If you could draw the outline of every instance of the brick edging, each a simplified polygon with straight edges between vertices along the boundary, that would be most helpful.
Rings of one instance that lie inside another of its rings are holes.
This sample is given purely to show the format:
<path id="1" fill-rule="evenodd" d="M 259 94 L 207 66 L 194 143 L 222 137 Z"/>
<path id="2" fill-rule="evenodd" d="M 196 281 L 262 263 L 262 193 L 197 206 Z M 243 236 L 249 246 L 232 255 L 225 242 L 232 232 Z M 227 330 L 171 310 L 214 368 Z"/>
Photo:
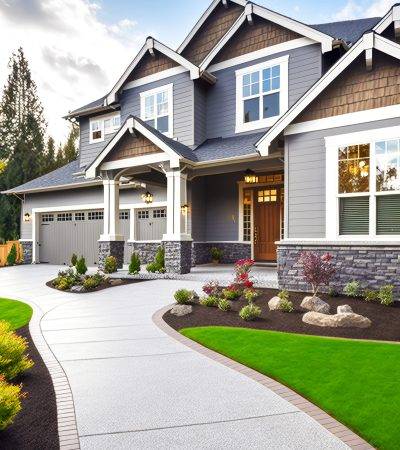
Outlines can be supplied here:
<path id="1" fill-rule="evenodd" d="M 60 450 L 80 450 L 80 446 L 76 420 L 75 411 L 72 393 L 67 376 L 59 362 L 49 347 L 42 333 L 41 326 L 41 320 L 43 316 L 41 309 L 34 303 L 24 300 L 23 301 L 31 306 L 33 310 L 33 314 L 29 325 L 29 329 L 33 342 L 49 372 L 54 388 L 56 399 L 57 415 L 58 433 Z"/>
<path id="2" fill-rule="evenodd" d="M 181 343 L 203 355 L 228 367 L 241 373 L 266 387 L 282 398 L 290 403 L 319 423 L 323 427 L 349 447 L 356 450 L 372 450 L 375 448 L 355 433 L 314 404 L 286 386 L 273 379 L 258 372 L 223 355 L 211 350 L 192 340 L 186 337 L 168 325 L 163 319 L 163 315 L 170 309 L 172 305 L 168 305 L 153 314 L 152 320 L 158 327 L 168 335 Z"/>

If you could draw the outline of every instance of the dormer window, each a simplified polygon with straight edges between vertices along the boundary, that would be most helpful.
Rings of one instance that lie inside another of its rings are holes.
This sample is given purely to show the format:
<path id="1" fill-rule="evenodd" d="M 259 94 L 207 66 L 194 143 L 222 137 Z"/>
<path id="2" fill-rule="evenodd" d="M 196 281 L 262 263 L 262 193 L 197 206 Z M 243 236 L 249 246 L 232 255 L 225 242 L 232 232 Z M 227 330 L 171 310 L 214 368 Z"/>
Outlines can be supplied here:
<path id="1" fill-rule="evenodd" d="M 236 71 L 236 132 L 241 132 L 270 127 L 288 108 L 288 56 L 272 60 L 253 66 L 244 68 Z"/>
<path id="2" fill-rule="evenodd" d="M 141 105 L 141 118 L 148 124 L 167 136 L 172 137 L 173 135 L 173 84 L 169 84 L 161 87 L 140 93 Z"/>
<path id="3" fill-rule="evenodd" d="M 120 112 L 109 114 L 108 115 L 100 116 L 90 119 L 90 143 L 100 142 L 104 141 L 106 135 L 114 133 L 120 128 L 120 114 Z"/>

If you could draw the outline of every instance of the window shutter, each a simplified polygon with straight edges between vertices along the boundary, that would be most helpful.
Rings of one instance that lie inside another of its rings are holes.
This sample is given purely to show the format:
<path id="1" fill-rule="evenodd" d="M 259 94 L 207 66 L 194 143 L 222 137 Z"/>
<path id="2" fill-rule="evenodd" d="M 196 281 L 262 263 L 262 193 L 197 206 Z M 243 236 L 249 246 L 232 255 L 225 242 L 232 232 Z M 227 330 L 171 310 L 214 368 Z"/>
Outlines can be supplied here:
<path id="1" fill-rule="evenodd" d="M 340 199 L 340 222 L 339 231 L 340 235 L 369 235 L 369 197 L 348 197 Z"/>
<path id="2" fill-rule="evenodd" d="M 376 203 L 377 201 L 377 235 L 400 235 L 400 195 L 386 195 L 384 196 L 377 196 Z"/>

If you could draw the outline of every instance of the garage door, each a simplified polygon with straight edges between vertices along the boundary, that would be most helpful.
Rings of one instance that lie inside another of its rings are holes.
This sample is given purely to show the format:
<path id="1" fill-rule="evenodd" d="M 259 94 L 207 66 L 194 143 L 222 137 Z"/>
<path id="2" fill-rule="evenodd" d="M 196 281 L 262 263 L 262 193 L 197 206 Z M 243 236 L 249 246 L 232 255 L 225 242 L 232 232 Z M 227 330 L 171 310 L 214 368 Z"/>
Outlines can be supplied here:
<path id="1" fill-rule="evenodd" d="M 40 234 L 39 238 L 40 252 L 40 262 L 47 263 L 65 265 L 69 265 L 72 253 L 84 256 L 88 266 L 98 265 L 98 240 L 103 231 L 103 211 L 92 210 L 90 211 L 81 211 L 49 213 L 42 214 L 40 220 Z M 125 236 L 125 242 L 129 237 L 129 211 L 120 211 L 121 234 Z"/>

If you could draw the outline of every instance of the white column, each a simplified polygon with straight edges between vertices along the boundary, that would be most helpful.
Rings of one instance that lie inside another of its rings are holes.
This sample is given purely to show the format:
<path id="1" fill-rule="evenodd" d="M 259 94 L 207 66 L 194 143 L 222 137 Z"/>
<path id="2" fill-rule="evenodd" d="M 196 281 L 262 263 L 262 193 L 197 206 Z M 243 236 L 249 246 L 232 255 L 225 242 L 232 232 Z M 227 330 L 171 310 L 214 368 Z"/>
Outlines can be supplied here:
<path id="1" fill-rule="evenodd" d="M 124 240 L 123 236 L 120 234 L 119 227 L 119 181 L 111 180 L 103 180 L 104 194 L 104 226 L 103 233 L 100 237 L 100 241 L 120 241 Z"/>
<path id="2" fill-rule="evenodd" d="M 32 263 L 39 263 L 40 261 L 39 239 L 39 226 L 40 228 L 39 220 L 40 214 L 32 211 Z"/>

